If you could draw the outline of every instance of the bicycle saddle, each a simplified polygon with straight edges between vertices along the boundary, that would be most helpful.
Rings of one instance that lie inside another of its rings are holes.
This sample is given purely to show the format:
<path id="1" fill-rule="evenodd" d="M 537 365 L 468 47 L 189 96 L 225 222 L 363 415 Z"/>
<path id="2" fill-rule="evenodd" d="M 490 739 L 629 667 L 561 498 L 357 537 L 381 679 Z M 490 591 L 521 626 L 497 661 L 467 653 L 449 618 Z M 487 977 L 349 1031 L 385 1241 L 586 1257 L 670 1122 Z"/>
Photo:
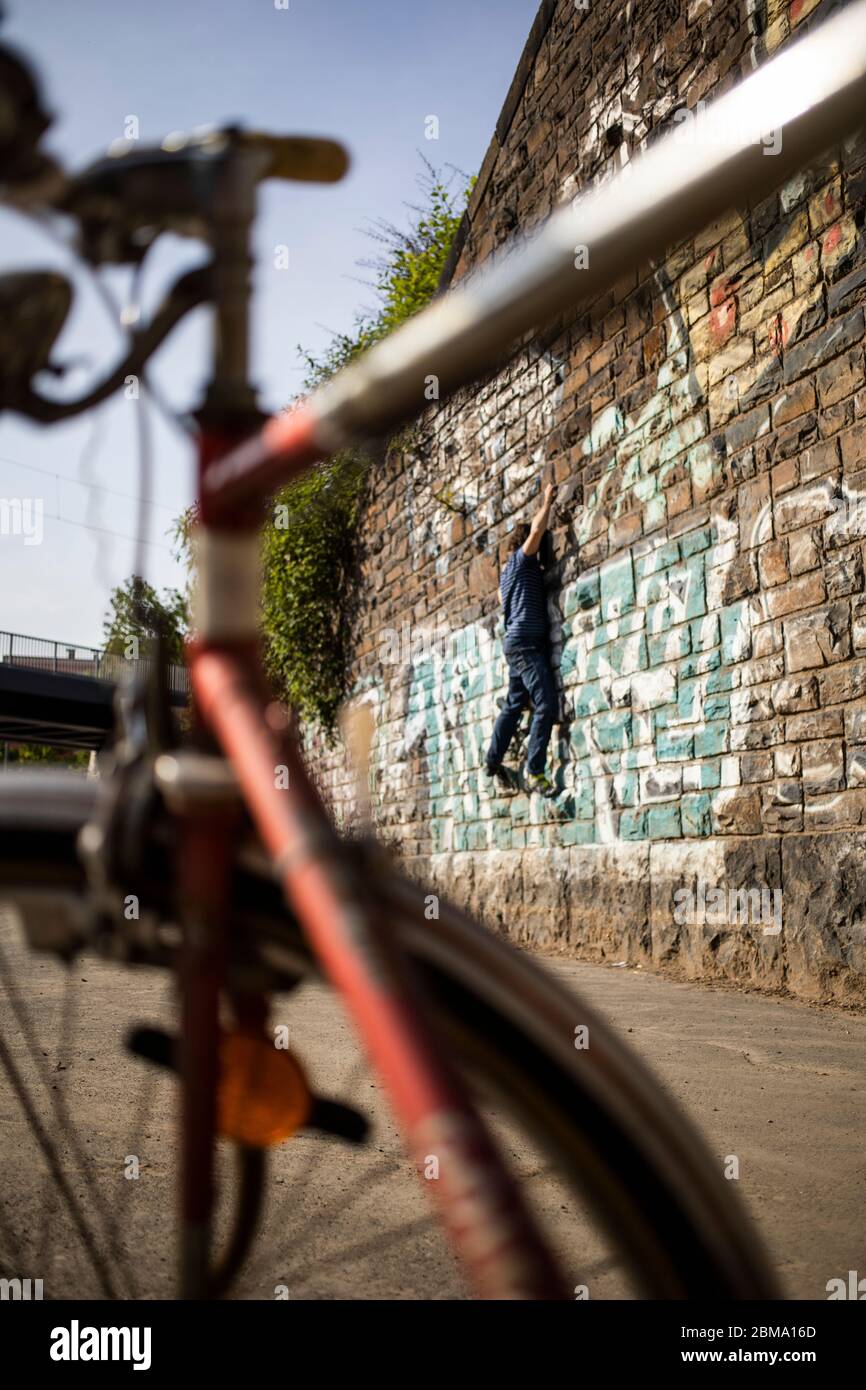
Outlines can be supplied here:
<path id="1" fill-rule="evenodd" d="M 58 206 L 77 219 L 82 229 L 84 253 L 93 264 L 138 262 L 158 235 L 165 231 L 207 239 L 223 176 L 229 164 L 242 165 L 246 178 L 256 183 L 272 178 L 309 182 L 337 182 L 348 168 L 348 154 L 338 142 L 318 137 L 281 136 L 229 127 L 193 134 L 168 136 L 161 146 L 138 148 L 130 142 L 120 142 L 109 154 L 74 176 Z"/>

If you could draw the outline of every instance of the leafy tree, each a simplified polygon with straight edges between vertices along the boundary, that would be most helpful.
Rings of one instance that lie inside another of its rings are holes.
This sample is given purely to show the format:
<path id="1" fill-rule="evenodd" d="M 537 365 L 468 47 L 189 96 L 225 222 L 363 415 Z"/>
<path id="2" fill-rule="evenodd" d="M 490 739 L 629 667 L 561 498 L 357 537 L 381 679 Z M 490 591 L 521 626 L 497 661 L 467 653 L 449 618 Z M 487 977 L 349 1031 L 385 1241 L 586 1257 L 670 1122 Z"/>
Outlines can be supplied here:
<path id="1" fill-rule="evenodd" d="M 189 625 L 188 602 L 185 595 L 175 589 L 165 589 L 161 598 L 154 587 L 139 576 L 132 576 L 113 590 L 103 625 L 107 652 L 128 656 L 132 650 L 140 657 L 153 656 L 158 631 L 163 630 L 167 638 L 169 661 L 182 664 L 185 635 Z M 0 764 L 42 764 L 85 770 L 89 761 L 89 751 L 10 741 L 0 755 Z"/>
<path id="2" fill-rule="evenodd" d="M 154 587 L 141 577 L 134 575 L 113 590 L 103 626 L 107 652 L 127 655 L 136 651 L 141 658 L 154 655 L 157 635 L 162 630 L 167 640 L 169 661 L 182 663 L 185 636 L 189 625 L 188 600 L 179 590 L 165 588 L 161 599 Z"/>

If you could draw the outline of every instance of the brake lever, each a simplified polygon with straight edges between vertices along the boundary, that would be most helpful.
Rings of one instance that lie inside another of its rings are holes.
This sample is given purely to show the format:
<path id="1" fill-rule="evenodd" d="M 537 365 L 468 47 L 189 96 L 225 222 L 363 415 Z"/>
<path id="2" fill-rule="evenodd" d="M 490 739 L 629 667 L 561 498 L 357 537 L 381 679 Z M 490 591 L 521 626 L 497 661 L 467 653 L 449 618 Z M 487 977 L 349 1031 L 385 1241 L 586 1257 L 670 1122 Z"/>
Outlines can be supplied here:
<path id="1" fill-rule="evenodd" d="M 194 309 L 209 302 L 212 296 L 212 268 L 209 264 L 186 273 L 176 281 L 148 325 L 133 335 L 131 348 L 125 358 L 94 388 L 78 400 L 67 402 L 53 401 L 34 391 L 28 382 L 0 381 L 0 409 L 13 410 L 40 423 L 54 423 L 79 415 L 105 400 L 124 384 L 128 376 L 140 376 L 147 362 L 183 317 Z M 43 363 L 39 370 L 46 369 Z"/>

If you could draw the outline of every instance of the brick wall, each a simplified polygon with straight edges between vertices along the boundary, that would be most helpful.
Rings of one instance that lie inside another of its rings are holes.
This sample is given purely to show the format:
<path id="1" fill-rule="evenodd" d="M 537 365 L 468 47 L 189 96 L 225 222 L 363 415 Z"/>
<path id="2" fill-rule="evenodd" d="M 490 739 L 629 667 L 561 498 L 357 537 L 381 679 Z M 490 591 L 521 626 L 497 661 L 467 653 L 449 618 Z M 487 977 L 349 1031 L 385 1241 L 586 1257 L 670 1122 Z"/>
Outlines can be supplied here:
<path id="1" fill-rule="evenodd" d="M 491 380 L 428 412 L 411 447 L 391 453 L 377 471 L 364 524 L 354 694 L 375 706 L 374 799 L 378 825 L 416 871 L 522 942 L 841 999 L 866 995 L 866 595 L 866 387 L 864 381 L 866 143 L 861 134 L 753 207 L 735 209 L 653 265 L 646 264 L 557 330 L 527 344 Z M 642 145 L 747 73 L 828 7 L 808 3 L 590 0 L 542 4 L 493 138 L 447 274 L 454 283 L 487 258 L 517 228 L 530 229 L 558 203 L 619 170 Z M 548 602 L 564 710 L 550 749 L 562 791 L 556 801 L 491 796 L 480 764 L 506 683 L 496 582 L 513 527 L 531 514 L 542 476 L 560 484 Z M 341 755 L 322 752 L 324 777 L 339 815 L 353 815 L 351 783 Z M 737 896 L 738 890 L 781 891 L 782 931 Z M 683 888 L 701 899 L 718 887 L 727 895 L 683 920 Z"/>

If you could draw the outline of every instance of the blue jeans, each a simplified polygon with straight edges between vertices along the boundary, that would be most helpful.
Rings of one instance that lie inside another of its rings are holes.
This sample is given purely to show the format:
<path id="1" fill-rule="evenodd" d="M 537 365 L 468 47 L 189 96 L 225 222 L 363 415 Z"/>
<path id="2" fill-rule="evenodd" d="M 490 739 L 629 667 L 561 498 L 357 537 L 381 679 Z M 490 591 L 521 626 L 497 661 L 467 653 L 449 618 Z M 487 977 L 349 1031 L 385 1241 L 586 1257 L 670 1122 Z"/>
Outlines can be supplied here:
<path id="1" fill-rule="evenodd" d="M 527 704 L 531 701 L 533 710 L 528 749 L 527 770 L 533 776 L 544 772 L 548 744 L 558 711 L 557 691 L 546 647 L 532 646 L 506 648 L 505 654 L 509 669 L 509 682 L 506 702 L 497 719 L 486 759 L 487 771 L 495 771 L 503 761 Z"/>

